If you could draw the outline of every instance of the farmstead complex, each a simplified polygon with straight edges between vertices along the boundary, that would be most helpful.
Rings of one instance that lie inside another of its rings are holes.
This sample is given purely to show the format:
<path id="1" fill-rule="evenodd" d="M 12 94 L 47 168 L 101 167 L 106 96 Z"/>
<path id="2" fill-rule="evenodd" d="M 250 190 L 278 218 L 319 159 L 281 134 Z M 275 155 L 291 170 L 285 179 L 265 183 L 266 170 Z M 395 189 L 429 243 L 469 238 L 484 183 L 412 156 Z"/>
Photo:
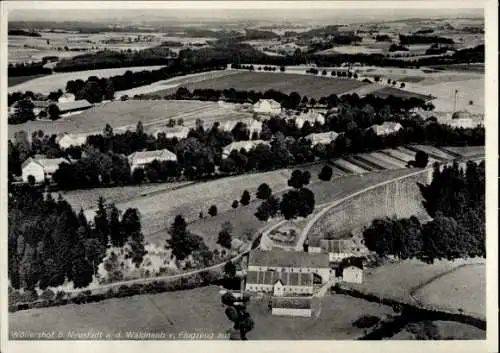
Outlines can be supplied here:
<path id="1" fill-rule="evenodd" d="M 38 4 L 36 11 L 8 11 L 7 184 L 8 315 L 9 340 L 31 340 L 27 332 L 72 332 L 66 339 L 83 338 L 91 327 L 90 339 L 157 340 L 472 340 L 482 342 L 487 338 L 486 275 L 486 256 L 494 253 L 486 245 L 486 126 L 484 86 L 493 72 L 485 69 L 485 8 L 402 9 L 395 5 L 390 11 L 379 11 L 376 3 L 360 7 L 353 3 L 353 9 L 324 6 L 298 10 L 292 3 L 279 11 L 263 6 L 250 10 L 234 10 L 228 17 L 204 4 L 192 9 L 118 10 L 119 15 L 88 9 L 61 11 Z"/>

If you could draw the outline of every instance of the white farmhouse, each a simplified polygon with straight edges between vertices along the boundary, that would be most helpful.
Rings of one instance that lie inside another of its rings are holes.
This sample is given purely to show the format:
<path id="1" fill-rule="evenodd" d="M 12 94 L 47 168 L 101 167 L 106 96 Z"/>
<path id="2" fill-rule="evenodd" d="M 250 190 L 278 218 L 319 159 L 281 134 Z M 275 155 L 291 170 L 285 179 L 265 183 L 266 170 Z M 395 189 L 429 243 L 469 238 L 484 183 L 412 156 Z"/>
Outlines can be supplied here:
<path id="1" fill-rule="evenodd" d="M 81 146 L 85 144 L 87 140 L 87 134 L 75 134 L 65 133 L 57 137 L 56 141 L 59 145 L 61 149 L 66 149 L 72 146 L 76 147 L 77 146 Z"/>
<path id="2" fill-rule="evenodd" d="M 328 281 L 330 277 L 330 272 L 328 254 L 322 253 L 315 253 L 275 250 L 269 251 L 255 250 L 249 254 L 248 271 L 264 272 L 269 271 L 300 273 L 312 273 L 314 278 L 319 282 L 323 283 Z"/>
<path id="3" fill-rule="evenodd" d="M 62 103 L 73 102 L 75 101 L 75 95 L 70 93 L 65 93 L 58 99 L 58 103 Z"/>
<path id="4" fill-rule="evenodd" d="M 128 156 L 128 159 L 132 172 L 138 168 L 144 168 L 146 165 L 151 163 L 156 160 L 159 161 L 177 161 L 177 156 L 172 152 L 166 149 L 162 150 L 139 152 L 135 152 Z"/>
<path id="5" fill-rule="evenodd" d="M 60 163 L 69 163 L 69 161 L 63 158 L 56 158 L 52 159 L 44 158 L 33 158 L 29 157 L 22 165 L 22 178 L 23 182 L 28 182 L 30 175 L 34 177 L 36 183 L 42 183 L 46 181 L 51 181 L 53 174 L 58 170 Z"/>
<path id="6" fill-rule="evenodd" d="M 363 280 L 363 264 L 361 260 L 357 258 L 349 258 L 342 261 L 339 266 L 337 270 L 337 275 L 340 281 L 350 283 L 356 283 L 360 284 Z"/>
<path id="7" fill-rule="evenodd" d="M 252 292 L 258 292 L 271 293 L 275 296 L 306 295 L 313 295 L 313 273 L 297 273 L 285 271 L 284 272 L 276 271 L 248 271 L 245 286 L 246 290 Z"/>
<path id="8" fill-rule="evenodd" d="M 77 100 L 75 101 L 68 101 L 55 103 L 59 109 L 61 117 L 72 115 L 83 112 L 85 110 L 90 109 L 93 105 L 86 100 Z"/>
<path id="9" fill-rule="evenodd" d="M 281 316 L 306 317 L 312 317 L 312 297 L 273 297 L 271 301 L 271 311 L 272 315 Z"/>
<path id="10" fill-rule="evenodd" d="M 243 149 L 248 152 L 250 150 L 256 146 L 260 144 L 263 144 L 268 146 L 271 144 L 267 141 L 261 140 L 250 140 L 248 141 L 242 141 L 234 142 L 224 147 L 222 153 L 222 158 L 226 158 L 230 155 L 231 151 L 235 150 L 239 151 Z"/>
<path id="11" fill-rule="evenodd" d="M 163 133 L 164 133 L 166 138 L 169 139 L 177 138 L 179 140 L 186 138 L 187 138 L 188 135 L 190 130 L 188 127 L 181 126 L 171 127 L 163 126 L 165 127 L 158 127 L 151 130 L 150 131 L 153 136 L 158 137 L 158 134 Z"/>
<path id="12" fill-rule="evenodd" d="M 396 122 L 384 122 L 383 124 L 377 125 L 373 125 L 368 129 L 372 129 L 377 136 L 388 135 L 397 132 L 403 128 L 401 124 Z"/>
<path id="13" fill-rule="evenodd" d="M 322 126 L 325 122 L 325 117 L 320 113 L 314 110 L 310 110 L 306 113 L 302 113 L 298 115 L 297 115 L 292 119 L 295 121 L 296 125 L 299 129 L 301 129 L 306 121 L 310 123 L 310 125 L 314 125 L 317 122 L 321 124 Z"/>
<path id="14" fill-rule="evenodd" d="M 230 131 L 236 126 L 238 122 L 241 122 L 245 124 L 250 132 L 250 136 L 255 132 L 260 133 L 262 130 L 262 126 L 263 126 L 262 122 L 255 119 L 250 118 L 238 121 L 234 120 L 228 121 L 219 125 L 219 129 L 226 131 Z"/>
<path id="15" fill-rule="evenodd" d="M 281 104 L 272 99 L 262 99 L 253 105 L 253 109 L 255 113 L 259 114 L 272 115 L 279 115 L 281 112 Z"/>
<path id="16" fill-rule="evenodd" d="M 465 111 L 457 111 L 459 112 L 454 112 L 450 120 L 443 121 L 443 124 L 456 128 L 474 128 L 479 125 L 480 125 L 480 122 L 474 121 L 471 114 L 469 112 Z"/>
<path id="17" fill-rule="evenodd" d="M 315 133 L 305 136 L 305 139 L 311 141 L 312 146 L 314 146 L 318 144 L 328 144 L 335 140 L 339 135 L 339 134 L 334 131 L 328 131 L 330 132 L 320 133 Z"/>

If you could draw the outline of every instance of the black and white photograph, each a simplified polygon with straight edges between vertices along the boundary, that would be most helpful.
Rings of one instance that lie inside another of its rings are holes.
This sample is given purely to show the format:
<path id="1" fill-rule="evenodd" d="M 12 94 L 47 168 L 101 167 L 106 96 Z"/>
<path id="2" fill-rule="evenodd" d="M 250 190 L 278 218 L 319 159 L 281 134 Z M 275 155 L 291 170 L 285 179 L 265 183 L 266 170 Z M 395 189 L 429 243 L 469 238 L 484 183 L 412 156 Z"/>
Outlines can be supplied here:
<path id="1" fill-rule="evenodd" d="M 250 2 L 200 3 L 155 1 L 146 5 L 131 1 L 52 2 L 6 1 L 2 6 L 2 120 L 2 275 L 2 329 L 9 344 L 24 341 L 225 341 L 482 341 L 475 352 L 485 352 L 492 337 L 498 351 L 497 332 L 497 291 L 497 206 L 498 120 L 497 76 L 497 13 L 489 1 L 438 3 L 363 1 L 340 5 L 335 2 Z M 487 53 L 493 45 L 493 63 Z"/>

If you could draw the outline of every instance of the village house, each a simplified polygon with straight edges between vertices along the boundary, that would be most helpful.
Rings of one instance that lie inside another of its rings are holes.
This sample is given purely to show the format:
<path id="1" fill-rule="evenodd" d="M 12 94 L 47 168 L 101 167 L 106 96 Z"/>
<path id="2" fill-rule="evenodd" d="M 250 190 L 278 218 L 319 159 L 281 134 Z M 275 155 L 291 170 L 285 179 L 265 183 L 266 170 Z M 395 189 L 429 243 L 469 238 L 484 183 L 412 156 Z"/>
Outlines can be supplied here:
<path id="1" fill-rule="evenodd" d="M 330 264 L 331 263 L 339 262 L 342 260 L 349 257 L 353 256 L 353 252 L 351 248 L 352 244 L 351 239 L 320 239 L 318 243 L 314 244 L 318 246 L 310 246 L 309 251 L 314 252 L 324 253 L 328 254 Z"/>
<path id="2" fill-rule="evenodd" d="M 273 297 L 271 300 L 271 314 L 278 316 L 308 317 L 312 316 L 312 297 Z"/>
<path id="3" fill-rule="evenodd" d="M 275 250 L 267 251 L 255 250 L 249 254 L 248 271 L 264 272 L 269 271 L 301 273 L 312 273 L 315 281 L 320 283 L 324 283 L 328 281 L 330 277 L 330 272 L 328 254 L 322 253 L 315 253 Z"/>
<path id="4" fill-rule="evenodd" d="M 443 124 L 456 128 L 473 128 L 479 125 L 480 123 L 474 120 L 469 112 L 465 111 L 457 111 L 459 112 L 454 112 L 450 120 L 443 121 L 442 120 Z"/>
<path id="5" fill-rule="evenodd" d="M 219 126 L 219 130 L 230 131 L 236 126 L 238 122 L 240 122 L 244 123 L 247 127 L 250 133 L 250 138 L 254 132 L 260 133 L 262 130 L 262 126 L 263 126 L 262 122 L 255 119 L 249 118 L 247 119 L 241 120 L 239 121 L 233 120 L 223 123 Z"/>
<path id="6" fill-rule="evenodd" d="M 330 132 L 320 133 L 315 133 L 305 136 L 305 139 L 311 141 L 312 146 L 314 146 L 318 144 L 328 144 L 335 140 L 339 135 L 339 134 L 333 131 L 328 131 Z"/>
<path id="7" fill-rule="evenodd" d="M 354 283 L 361 284 L 363 280 L 363 263 L 361 259 L 357 258 L 351 258 L 347 258 L 342 261 L 339 265 L 336 271 L 336 276 L 340 282 Z"/>
<path id="8" fill-rule="evenodd" d="M 285 272 L 273 271 L 248 271 L 247 273 L 245 290 L 252 292 L 258 292 L 271 293 L 275 296 L 306 295 L 313 295 L 313 273 L 300 273 L 284 271 Z"/>
<path id="9" fill-rule="evenodd" d="M 66 149 L 72 146 L 77 147 L 77 146 L 81 146 L 85 144 L 87 140 L 87 134 L 79 134 L 65 133 L 63 134 L 58 136 L 56 140 L 56 141 L 59 145 L 61 149 Z"/>
<path id="10" fill-rule="evenodd" d="M 129 155 L 128 158 L 129 164 L 131 168 L 131 172 L 138 168 L 144 168 L 146 165 L 151 163 L 156 160 L 159 161 L 177 161 L 177 156 L 172 152 L 166 149 L 160 150 L 139 152 L 135 152 Z"/>
<path id="11" fill-rule="evenodd" d="M 281 112 L 281 104 L 272 99 L 262 99 L 253 105 L 253 109 L 255 113 L 259 114 L 270 115 L 279 115 Z"/>
<path id="12" fill-rule="evenodd" d="M 296 126 L 300 129 L 301 129 L 306 121 L 312 126 L 313 125 L 317 122 L 321 124 L 322 126 L 325 122 L 325 119 L 323 115 L 319 113 L 315 110 L 310 110 L 306 113 L 302 113 L 291 118 L 295 121 Z"/>
<path id="13" fill-rule="evenodd" d="M 251 140 L 247 141 L 242 141 L 234 142 L 224 147 L 222 153 L 222 157 L 225 158 L 230 157 L 228 156 L 232 153 L 230 152 L 234 150 L 240 151 L 242 149 L 248 152 L 250 150 L 256 146 L 260 144 L 263 144 L 268 146 L 271 144 L 267 141 L 261 140 Z"/>
<path id="14" fill-rule="evenodd" d="M 188 136 L 190 129 L 186 127 L 182 126 L 169 127 L 167 126 L 163 126 L 161 127 L 157 127 L 150 129 L 149 128 L 149 133 L 156 137 L 161 133 L 165 134 L 165 138 L 170 139 L 176 138 L 179 140 L 186 138 Z"/>
<path id="15" fill-rule="evenodd" d="M 392 134 L 397 132 L 401 129 L 403 128 L 401 124 L 396 122 L 387 122 L 387 121 L 382 124 L 378 125 L 372 125 L 369 129 L 373 130 L 374 133 L 378 136 L 387 135 Z"/>
<path id="16" fill-rule="evenodd" d="M 51 181 L 53 174 L 58 170 L 60 163 L 69 163 L 68 159 L 60 158 L 55 158 L 51 159 L 47 158 L 33 158 L 29 157 L 21 166 L 22 170 L 22 178 L 23 182 L 29 182 L 29 175 L 33 176 L 36 183 L 42 183 L 46 181 Z"/>
<path id="17" fill-rule="evenodd" d="M 64 93 L 60 98 L 59 96 L 58 103 L 64 103 L 73 102 L 77 99 L 75 99 L 75 95 L 70 93 Z"/>
<path id="18" fill-rule="evenodd" d="M 57 107 L 58 107 L 60 112 L 60 116 L 67 116 L 77 114 L 92 107 L 93 105 L 86 100 L 77 100 L 75 101 L 71 101 L 61 102 L 55 103 Z"/>

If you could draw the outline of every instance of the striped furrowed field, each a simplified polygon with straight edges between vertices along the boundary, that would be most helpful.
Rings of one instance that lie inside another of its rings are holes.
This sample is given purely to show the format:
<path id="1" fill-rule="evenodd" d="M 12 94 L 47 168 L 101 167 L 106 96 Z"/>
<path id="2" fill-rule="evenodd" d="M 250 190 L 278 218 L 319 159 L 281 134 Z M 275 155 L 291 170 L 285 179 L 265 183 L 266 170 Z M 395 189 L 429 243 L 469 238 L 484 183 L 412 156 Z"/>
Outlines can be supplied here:
<path id="1" fill-rule="evenodd" d="M 417 151 L 421 151 L 426 153 L 430 156 L 441 161 L 446 161 L 450 160 L 454 158 L 454 155 L 446 152 L 447 151 L 440 150 L 432 146 L 424 145 L 410 145 L 412 146 L 408 146 L 408 148 L 416 152 Z"/>
<path id="2" fill-rule="evenodd" d="M 146 70 L 150 71 L 162 68 L 164 66 L 145 66 L 141 67 L 130 67 L 107 69 L 91 70 L 62 73 L 57 73 L 27 81 L 10 87 L 8 87 L 8 93 L 31 91 L 35 93 L 48 94 L 52 91 L 56 91 L 60 89 L 64 91 L 68 81 L 80 79 L 85 80 L 92 76 L 96 76 L 100 78 L 106 78 L 118 75 L 122 75 L 127 71 L 137 72 Z"/>
<path id="3" fill-rule="evenodd" d="M 302 95 L 318 98 L 332 94 L 339 95 L 352 90 L 356 88 L 365 86 L 368 83 L 352 79 L 340 79 L 331 77 L 311 76 L 303 74 L 269 73 L 244 71 L 239 71 L 238 74 L 211 79 L 189 84 L 180 85 L 192 91 L 195 89 L 218 89 L 220 90 L 232 88 L 240 90 L 264 92 L 271 89 L 277 90 L 289 94 L 294 91 Z M 168 89 L 164 91 L 158 91 L 153 94 L 157 95 L 162 95 L 174 93 L 177 89 Z"/>

